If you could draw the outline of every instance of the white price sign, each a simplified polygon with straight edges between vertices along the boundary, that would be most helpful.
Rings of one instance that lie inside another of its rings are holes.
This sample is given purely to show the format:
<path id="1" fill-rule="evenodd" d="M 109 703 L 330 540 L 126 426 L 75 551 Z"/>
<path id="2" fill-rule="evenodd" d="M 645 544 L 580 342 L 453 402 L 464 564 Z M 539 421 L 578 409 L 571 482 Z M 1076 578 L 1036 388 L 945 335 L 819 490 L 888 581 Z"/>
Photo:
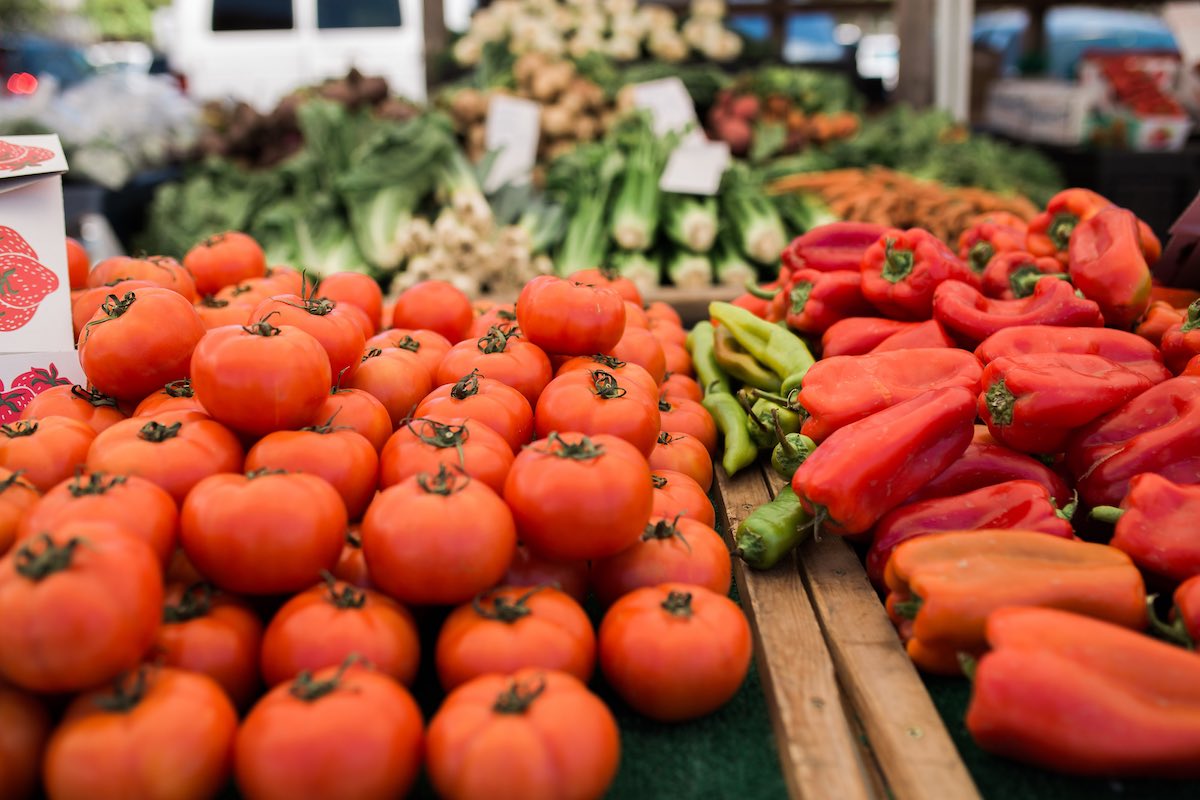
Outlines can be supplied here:
<path id="1" fill-rule="evenodd" d="M 730 162 L 730 149 L 726 142 L 698 141 L 685 141 L 674 150 L 668 160 L 660 181 L 660 190 L 685 194 L 715 196 L 718 192 L 722 177 Z"/>
<path id="2" fill-rule="evenodd" d="M 535 165 L 540 131 L 540 106 L 534 101 L 502 95 L 492 97 L 489 105 L 485 131 L 485 146 L 488 151 L 496 151 L 496 156 L 485 182 L 484 190 L 491 192 L 508 183 L 517 184 L 527 182 Z"/>

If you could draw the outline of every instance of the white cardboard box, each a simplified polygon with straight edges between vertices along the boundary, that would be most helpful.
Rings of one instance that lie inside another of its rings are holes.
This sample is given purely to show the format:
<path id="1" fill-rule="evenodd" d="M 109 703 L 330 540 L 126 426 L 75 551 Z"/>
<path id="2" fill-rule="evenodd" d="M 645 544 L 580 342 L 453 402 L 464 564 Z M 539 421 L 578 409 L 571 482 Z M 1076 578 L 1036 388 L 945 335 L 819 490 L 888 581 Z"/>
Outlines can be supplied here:
<path id="1" fill-rule="evenodd" d="M 998 81 L 991 87 L 985 111 L 985 122 L 989 127 L 1016 138 L 1065 145 L 1079 144 L 1086 134 L 1088 117 L 1096 99 L 1093 91 L 1073 83 L 1048 80 L 1007 79 Z"/>

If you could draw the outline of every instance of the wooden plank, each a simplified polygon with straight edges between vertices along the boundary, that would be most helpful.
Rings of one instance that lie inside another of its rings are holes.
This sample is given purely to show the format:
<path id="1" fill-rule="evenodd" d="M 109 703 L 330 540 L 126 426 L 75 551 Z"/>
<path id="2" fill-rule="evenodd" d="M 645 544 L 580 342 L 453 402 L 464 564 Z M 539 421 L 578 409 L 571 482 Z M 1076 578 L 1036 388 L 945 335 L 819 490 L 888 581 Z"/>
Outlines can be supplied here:
<path id="1" fill-rule="evenodd" d="M 895 800 L 970 800 L 979 794 L 914 666 L 908 657 L 857 556 L 841 537 L 827 536 L 818 541 L 809 539 L 798 550 L 799 570 L 815 608 L 841 682 L 871 744 Z M 769 468 L 767 482 L 773 493 L 787 483 Z"/>
<path id="2" fill-rule="evenodd" d="M 754 631 L 756 656 L 789 795 L 800 800 L 871 800 L 877 796 L 870 789 L 847 719 L 831 659 L 815 612 L 804 589 L 792 556 L 770 571 L 752 571 L 734 558 L 734 573 L 740 597 Z M 728 539 L 749 512 L 770 499 L 760 470 L 750 469 L 732 479 L 717 465 L 717 505 Z"/>

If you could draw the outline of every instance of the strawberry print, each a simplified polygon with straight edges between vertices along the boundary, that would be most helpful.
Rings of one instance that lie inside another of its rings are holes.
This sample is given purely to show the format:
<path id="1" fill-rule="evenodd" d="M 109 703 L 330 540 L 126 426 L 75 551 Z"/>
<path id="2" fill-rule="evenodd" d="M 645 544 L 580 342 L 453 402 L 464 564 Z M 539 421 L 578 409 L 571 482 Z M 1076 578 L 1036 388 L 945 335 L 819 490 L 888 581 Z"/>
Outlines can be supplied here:
<path id="1" fill-rule="evenodd" d="M 7 253 L 14 253 L 21 254 L 36 259 L 36 253 L 24 238 L 12 228 L 0 225 L 0 254 Z"/>
<path id="2" fill-rule="evenodd" d="M 45 148 L 17 146 L 19 150 L 7 158 L 0 159 L 0 170 L 15 171 L 39 165 L 54 158 L 54 152 Z"/>
<path id="3" fill-rule="evenodd" d="M 33 317 L 37 307 L 27 308 L 16 308 L 0 305 L 0 332 L 9 332 L 17 330 L 27 324 Z"/>
<path id="4" fill-rule="evenodd" d="M 58 385 L 68 385 L 72 382 L 59 374 L 57 366 L 52 362 L 46 367 L 34 367 L 13 379 L 12 388 L 24 387 L 30 389 L 34 396 Z"/>
<path id="5" fill-rule="evenodd" d="M 26 387 L 15 387 L 7 391 L 0 391 L 0 424 L 6 424 L 18 420 L 22 412 L 34 398 L 34 392 Z"/>
<path id="6" fill-rule="evenodd" d="M 15 308 L 35 308 L 48 295 L 58 288 L 59 281 L 55 273 L 28 256 L 14 253 L 0 254 L 0 303 Z"/>

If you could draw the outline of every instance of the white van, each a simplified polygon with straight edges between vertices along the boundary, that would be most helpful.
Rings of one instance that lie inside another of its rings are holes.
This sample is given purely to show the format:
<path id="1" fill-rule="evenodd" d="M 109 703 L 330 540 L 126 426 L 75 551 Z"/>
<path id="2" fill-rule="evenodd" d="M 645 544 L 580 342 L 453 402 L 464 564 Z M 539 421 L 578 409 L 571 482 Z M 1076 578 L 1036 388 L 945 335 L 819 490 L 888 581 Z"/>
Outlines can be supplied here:
<path id="1" fill-rule="evenodd" d="M 264 111 L 295 88 L 346 74 L 352 66 L 364 73 L 384 76 L 394 92 L 418 101 L 425 98 L 422 0 L 175 0 L 170 7 L 158 11 L 155 18 L 155 42 L 168 57 L 172 70 L 185 76 L 189 94 L 202 100 L 225 98 L 241 99 Z"/>

